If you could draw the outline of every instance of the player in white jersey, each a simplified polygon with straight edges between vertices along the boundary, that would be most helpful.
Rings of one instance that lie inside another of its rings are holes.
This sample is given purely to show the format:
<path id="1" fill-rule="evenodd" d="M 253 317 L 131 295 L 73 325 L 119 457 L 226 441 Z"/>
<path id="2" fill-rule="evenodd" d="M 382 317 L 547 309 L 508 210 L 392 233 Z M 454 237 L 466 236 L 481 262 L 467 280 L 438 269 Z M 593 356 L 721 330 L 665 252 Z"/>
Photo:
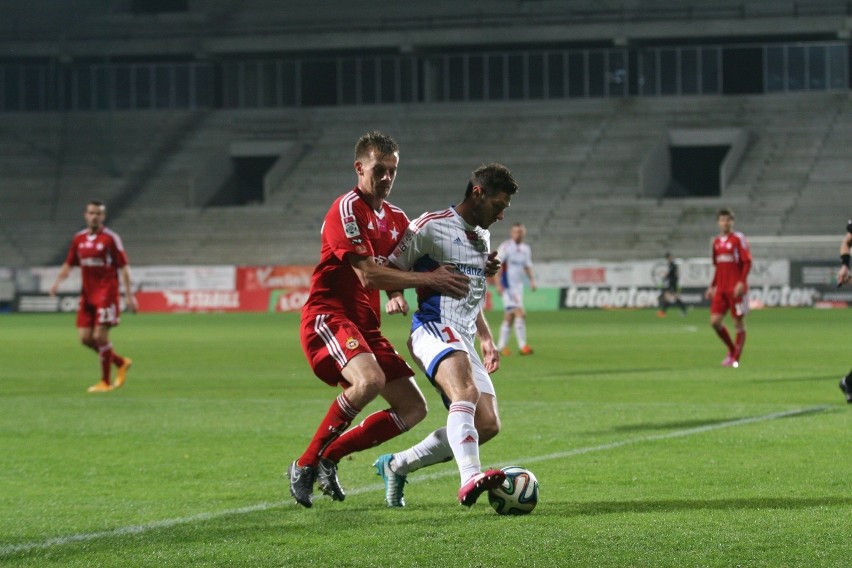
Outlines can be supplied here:
<path id="1" fill-rule="evenodd" d="M 525 226 L 521 223 L 515 223 L 511 229 L 510 238 L 502 243 L 498 248 L 498 256 L 502 266 L 500 275 L 496 280 L 496 286 L 502 298 L 505 314 L 500 330 L 500 334 L 497 348 L 504 355 L 508 356 L 511 352 L 507 345 L 511 328 L 514 327 L 515 335 L 521 355 L 530 355 L 534 351 L 527 345 L 525 320 L 526 314 L 523 303 L 524 282 L 525 277 L 529 279 L 530 289 L 534 292 L 537 288 L 536 281 L 534 276 L 531 249 L 528 244 L 523 242 L 526 234 Z"/>
<path id="2" fill-rule="evenodd" d="M 471 506 L 485 490 L 501 485 L 506 474 L 497 468 L 482 472 L 478 446 L 500 432 L 494 388 L 489 374 L 499 369 L 499 355 L 482 310 L 486 289 L 486 262 L 497 255 L 490 252 L 490 225 L 501 219 L 518 187 L 510 171 L 500 164 L 481 165 L 471 176 L 463 202 L 446 210 L 422 215 L 412 223 L 388 261 L 402 270 L 430 271 L 442 265 L 453 265 L 470 278 L 470 290 L 465 298 L 455 299 L 430 289 L 418 289 L 418 309 L 414 316 L 408 345 L 413 358 L 440 393 L 449 411 L 446 427 L 436 430 L 418 444 L 403 452 L 383 455 L 374 464 L 386 483 L 386 503 L 393 507 L 404 506 L 402 491 L 406 475 L 416 469 L 456 458 L 461 480 L 458 499 L 462 505 Z M 479 357 L 474 344 L 477 336 L 484 358 Z"/>

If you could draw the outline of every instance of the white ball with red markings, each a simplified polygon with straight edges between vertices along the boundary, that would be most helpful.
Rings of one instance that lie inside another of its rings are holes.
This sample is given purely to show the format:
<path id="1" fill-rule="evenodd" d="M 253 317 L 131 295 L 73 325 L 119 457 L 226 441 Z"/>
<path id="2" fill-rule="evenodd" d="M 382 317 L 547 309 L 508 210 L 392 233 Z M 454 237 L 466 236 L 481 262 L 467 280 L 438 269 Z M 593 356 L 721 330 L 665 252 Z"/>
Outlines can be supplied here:
<path id="1" fill-rule="evenodd" d="M 526 515 L 533 511 L 538 502 L 539 490 L 538 480 L 532 472 L 519 466 L 508 466 L 501 469 L 506 473 L 506 479 L 500 487 L 488 491 L 489 502 L 496 512 L 501 515 Z"/>

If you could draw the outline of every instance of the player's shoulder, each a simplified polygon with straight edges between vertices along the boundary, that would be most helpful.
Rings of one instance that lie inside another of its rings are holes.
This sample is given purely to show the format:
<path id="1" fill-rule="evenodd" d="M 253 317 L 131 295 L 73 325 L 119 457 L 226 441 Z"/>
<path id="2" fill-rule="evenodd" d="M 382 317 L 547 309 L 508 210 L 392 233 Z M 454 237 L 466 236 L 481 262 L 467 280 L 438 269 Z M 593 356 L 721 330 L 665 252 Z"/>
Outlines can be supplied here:
<path id="1" fill-rule="evenodd" d="M 385 208 L 390 211 L 391 214 L 399 218 L 404 218 L 408 223 L 408 217 L 406 213 L 399 207 L 389 202 L 385 201 L 384 204 Z"/>
<path id="2" fill-rule="evenodd" d="M 847 225 L 846 229 L 848 233 L 852 233 L 852 219 L 851 219 L 847 221 Z"/>
<path id="3" fill-rule="evenodd" d="M 82 229 L 76 232 L 75 232 L 72 238 L 72 241 L 81 240 L 79 239 L 85 238 L 86 234 L 88 233 L 88 229 Z"/>
<path id="4" fill-rule="evenodd" d="M 745 245 L 747 245 L 748 242 L 746 237 L 744 233 L 740 231 L 733 231 L 732 235 L 735 236 L 737 240 L 741 243 Z"/>
<path id="5" fill-rule="evenodd" d="M 454 211 L 450 208 L 438 211 L 424 213 L 412 222 L 411 226 L 414 231 L 421 231 L 446 221 L 455 217 Z"/>

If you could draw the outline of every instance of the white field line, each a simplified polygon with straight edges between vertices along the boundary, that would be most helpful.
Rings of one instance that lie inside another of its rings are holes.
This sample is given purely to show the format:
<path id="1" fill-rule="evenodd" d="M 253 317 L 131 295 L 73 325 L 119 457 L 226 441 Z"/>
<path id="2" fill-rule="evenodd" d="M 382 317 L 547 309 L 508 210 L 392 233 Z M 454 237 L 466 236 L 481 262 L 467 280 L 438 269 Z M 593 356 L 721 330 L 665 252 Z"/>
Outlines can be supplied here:
<path id="1" fill-rule="evenodd" d="M 0 557 L 79 542 L 83 542 L 112 537 L 141 534 L 159 529 L 202 522 L 229 516 L 241 515 L 294 505 L 293 500 L 264 502 L 248 506 L 169 519 L 136 525 L 131 525 L 103 531 L 76 534 L 50 538 L 45 540 L 0 546 Z M 513 464 L 527 464 L 560 459 L 618 448 L 641 443 L 684 437 L 727 428 L 769 421 L 824 411 L 831 407 L 824 405 L 743 418 L 655 435 L 637 437 L 615 442 L 512 460 Z M 434 472 L 429 474 L 415 476 L 414 482 L 423 482 L 457 475 L 457 470 L 453 468 Z M 384 484 L 376 483 L 348 490 L 347 494 L 351 496 L 384 489 Z"/>

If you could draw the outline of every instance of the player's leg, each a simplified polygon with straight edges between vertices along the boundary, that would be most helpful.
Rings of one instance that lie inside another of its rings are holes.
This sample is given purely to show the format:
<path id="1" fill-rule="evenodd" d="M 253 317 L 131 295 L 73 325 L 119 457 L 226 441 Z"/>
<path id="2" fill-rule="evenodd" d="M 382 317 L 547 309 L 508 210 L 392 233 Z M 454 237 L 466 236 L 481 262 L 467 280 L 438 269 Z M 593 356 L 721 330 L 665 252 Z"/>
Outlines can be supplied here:
<path id="1" fill-rule="evenodd" d="M 425 398 L 413 378 L 414 372 L 406 362 L 401 358 L 387 339 L 377 333 L 368 335 L 369 345 L 386 378 L 379 394 L 390 404 L 390 408 L 375 412 L 367 417 L 361 424 L 350 429 L 327 447 L 321 456 L 336 463 L 348 454 L 376 446 L 406 431 L 424 419 L 427 411 Z M 344 377 L 348 371 L 344 368 Z"/>
<path id="2" fill-rule="evenodd" d="M 514 331 L 521 355 L 531 355 L 534 351 L 527 345 L 526 324 L 526 312 L 522 305 L 519 304 L 514 311 Z"/>
<path id="3" fill-rule="evenodd" d="M 722 366 L 731 366 L 734 361 L 735 346 L 726 327 L 723 322 L 724 315 L 728 310 L 730 306 L 727 295 L 718 291 L 714 294 L 711 305 L 710 325 L 728 349 L 727 355 L 722 362 Z"/>
<path id="4" fill-rule="evenodd" d="M 841 378 L 839 385 L 840 389 L 844 394 L 847 400 L 847 403 L 852 404 L 852 371 L 850 371 L 845 377 Z"/>
<path id="5" fill-rule="evenodd" d="M 339 384 L 344 387 L 344 391 L 336 397 L 321 421 L 304 453 L 290 464 L 287 475 L 290 479 L 290 492 L 298 503 L 306 507 L 312 507 L 312 492 L 322 452 L 349 427 L 351 423 L 364 407 L 376 397 L 385 385 L 385 376 L 375 357 L 357 327 L 348 320 L 324 314 L 303 319 L 300 334 L 303 348 L 316 376 L 333 387 Z"/>
<path id="6" fill-rule="evenodd" d="M 658 297 L 658 308 L 657 317 L 665 317 L 668 306 L 667 297 L 667 290 L 663 290 Z"/>
<path id="7" fill-rule="evenodd" d="M 512 354 L 508 346 L 509 337 L 514 319 L 514 307 L 511 302 L 511 297 L 507 290 L 503 294 L 504 315 L 500 327 L 498 343 L 496 347 L 498 351 L 505 356 Z"/>
<path id="8" fill-rule="evenodd" d="M 745 317 L 744 299 L 742 299 L 732 306 L 732 317 L 736 334 L 734 342 L 735 346 L 733 357 L 737 367 L 742 353 L 746 338 L 746 330 L 744 321 Z"/>
<path id="9" fill-rule="evenodd" d="M 337 467 L 341 459 L 350 454 L 377 446 L 405 432 L 425 418 L 427 411 L 425 398 L 412 377 L 386 383 L 381 395 L 392 407 L 375 412 L 366 417 L 359 425 L 351 428 L 331 443 L 323 453 L 318 465 L 318 485 L 325 494 L 331 495 L 333 499 L 343 501 L 345 494 L 337 476 Z M 407 372 L 412 372 L 408 367 Z"/>
<path id="10" fill-rule="evenodd" d="M 479 437 L 475 424 L 476 407 L 480 397 L 480 391 L 474 381 L 470 359 L 465 352 L 454 352 L 441 361 L 435 374 L 435 382 L 450 401 L 447 423 L 447 438 L 459 469 L 461 484 L 458 494 L 459 503 L 466 506 L 472 506 L 483 492 L 490 488 L 500 485 L 505 478 L 505 474 L 499 470 L 489 470 L 482 473 L 479 451 Z"/>
<path id="11" fill-rule="evenodd" d="M 673 295 L 675 303 L 681 311 L 682 315 L 686 315 L 688 311 L 688 308 L 681 298 L 680 293 L 676 292 Z"/>

